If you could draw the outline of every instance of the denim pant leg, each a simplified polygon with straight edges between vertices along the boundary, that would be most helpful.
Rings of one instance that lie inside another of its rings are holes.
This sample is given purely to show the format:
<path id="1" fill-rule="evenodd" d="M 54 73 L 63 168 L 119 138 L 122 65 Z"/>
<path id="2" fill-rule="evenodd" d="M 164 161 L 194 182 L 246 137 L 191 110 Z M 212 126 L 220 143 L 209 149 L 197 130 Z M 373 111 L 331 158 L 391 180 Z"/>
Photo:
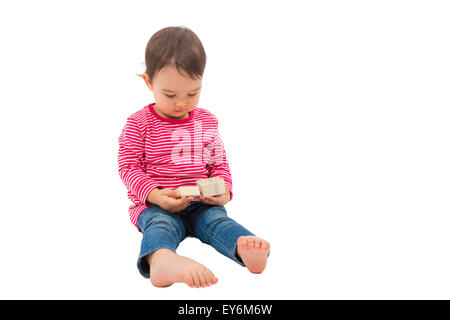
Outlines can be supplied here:
<path id="1" fill-rule="evenodd" d="M 141 248 L 137 264 L 138 269 L 142 276 L 146 278 L 150 278 L 150 268 L 145 258 L 149 254 L 160 248 L 166 248 L 175 252 L 177 247 L 186 236 L 186 230 L 180 218 L 175 214 L 169 212 L 156 205 L 152 205 L 143 211 L 138 218 L 138 226 L 143 234 L 141 245 Z"/>
<path id="2" fill-rule="evenodd" d="M 214 247 L 217 251 L 243 266 L 245 266 L 241 259 L 236 257 L 237 239 L 241 236 L 254 236 L 254 234 L 232 219 L 228 217 L 224 206 L 208 206 L 210 207 L 191 217 L 190 226 L 198 239 Z"/>

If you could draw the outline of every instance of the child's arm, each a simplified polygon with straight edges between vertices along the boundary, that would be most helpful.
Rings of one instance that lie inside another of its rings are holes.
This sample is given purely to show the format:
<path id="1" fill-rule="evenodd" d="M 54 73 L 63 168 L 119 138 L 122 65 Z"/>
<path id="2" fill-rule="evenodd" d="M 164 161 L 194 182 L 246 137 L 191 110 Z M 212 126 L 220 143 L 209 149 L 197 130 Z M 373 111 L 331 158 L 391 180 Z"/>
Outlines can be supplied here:
<path id="1" fill-rule="evenodd" d="M 225 149 L 218 130 L 218 121 L 216 117 L 214 117 L 215 123 L 214 137 L 211 143 L 206 146 L 210 153 L 210 159 L 206 167 L 209 172 L 209 177 L 220 177 L 224 179 L 226 186 L 230 196 L 228 200 L 231 200 L 233 196 L 232 187 L 232 179 L 228 161 L 226 155 Z"/>
<path id="2" fill-rule="evenodd" d="M 158 187 L 163 188 L 157 182 L 152 179 L 145 173 L 144 152 L 144 147 L 145 147 L 143 134 L 141 131 L 137 122 L 134 118 L 129 117 L 125 126 L 119 138 L 119 149 L 118 156 L 119 174 L 126 187 L 143 203 L 145 204 L 151 191 Z"/>
<path id="3" fill-rule="evenodd" d="M 147 204 L 149 202 L 155 204 L 168 211 L 174 213 L 185 209 L 193 199 L 192 197 L 179 197 L 175 191 L 171 189 L 165 188 L 149 177 L 145 172 L 145 150 L 144 135 L 135 119 L 129 117 L 125 126 L 119 138 L 119 174 L 128 189 L 143 203 Z"/>

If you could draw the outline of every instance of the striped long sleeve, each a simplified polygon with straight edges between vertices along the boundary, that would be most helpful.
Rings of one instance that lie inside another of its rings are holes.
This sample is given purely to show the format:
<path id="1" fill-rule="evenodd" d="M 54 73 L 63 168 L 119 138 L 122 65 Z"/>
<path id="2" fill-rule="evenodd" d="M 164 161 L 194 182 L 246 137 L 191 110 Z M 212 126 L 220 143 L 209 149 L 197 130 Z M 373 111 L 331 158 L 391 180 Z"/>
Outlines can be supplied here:
<path id="1" fill-rule="evenodd" d="M 147 196 L 153 189 L 159 186 L 159 183 L 150 178 L 145 172 L 145 160 L 144 139 L 135 119 L 129 117 L 125 126 L 119 138 L 119 158 L 118 156 L 119 173 L 120 177 L 130 192 L 142 203 L 146 203 Z"/>
<path id="2" fill-rule="evenodd" d="M 227 187 L 230 192 L 230 201 L 233 195 L 231 190 L 232 184 L 231 174 L 230 172 L 229 163 L 227 159 L 223 141 L 220 136 L 218 128 L 218 120 L 214 117 L 215 126 L 213 138 L 210 144 L 206 144 L 206 148 L 208 151 L 210 156 L 209 160 L 207 164 L 208 174 L 209 177 L 222 177 L 224 180 Z"/>

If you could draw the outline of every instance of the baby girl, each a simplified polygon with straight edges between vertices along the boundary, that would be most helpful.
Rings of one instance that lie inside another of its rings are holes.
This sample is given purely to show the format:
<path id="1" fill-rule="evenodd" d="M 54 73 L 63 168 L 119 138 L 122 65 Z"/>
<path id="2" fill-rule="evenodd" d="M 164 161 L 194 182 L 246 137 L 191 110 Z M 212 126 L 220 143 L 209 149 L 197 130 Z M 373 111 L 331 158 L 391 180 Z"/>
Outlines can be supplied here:
<path id="1" fill-rule="evenodd" d="M 146 70 L 142 77 L 148 87 L 153 93 L 155 101 L 129 116 L 119 138 L 119 174 L 128 190 L 128 197 L 133 202 L 129 209 L 130 220 L 143 235 L 137 266 L 142 276 L 148 278 L 155 287 L 166 287 L 176 283 L 184 283 L 192 287 L 205 287 L 217 283 L 218 279 L 213 272 L 197 261 L 176 253 L 176 247 L 187 237 L 194 237 L 212 246 L 219 252 L 254 273 L 260 273 L 265 269 L 270 247 L 270 243 L 258 237 L 228 216 L 224 206 L 233 198 L 231 173 L 222 141 L 218 131 L 218 120 L 211 112 L 197 106 L 202 86 L 202 79 L 206 63 L 206 55 L 201 42 L 195 33 L 185 27 L 167 27 L 155 33 L 148 42 L 145 53 Z M 195 186 L 198 180 L 212 177 L 221 177 L 225 183 L 226 193 L 214 196 L 181 196 L 175 189 L 181 186 Z"/>

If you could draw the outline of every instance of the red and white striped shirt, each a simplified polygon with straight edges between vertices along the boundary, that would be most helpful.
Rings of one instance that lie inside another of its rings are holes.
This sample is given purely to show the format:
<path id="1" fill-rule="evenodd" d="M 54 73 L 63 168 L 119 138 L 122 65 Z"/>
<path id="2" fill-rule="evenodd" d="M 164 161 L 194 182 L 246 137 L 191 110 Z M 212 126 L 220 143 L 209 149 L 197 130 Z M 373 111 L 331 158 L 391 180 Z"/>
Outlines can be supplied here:
<path id="1" fill-rule="evenodd" d="M 118 158 L 119 174 L 128 190 L 128 197 L 133 203 L 129 208 L 129 215 L 132 223 L 137 227 L 137 222 L 139 215 L 143 210 L 152 205 L 147 199 L 148 194 L 155 188 L 166 188 L 175 189 L 180 186 L 195 185 L 197 180 L 206 178 L 219 176 L 223 178 L 230 193 L 230 201 L 233 196 L 232 189 L 232 180 L 229 166 L 223 144 L 218 131 L 218 120 L 214 115 L 205 109 L 197 107 L 189 113 L 189 117 L 185 119 L 167 119 L 158 114 L 153 107 L 155 103 L 151 103 L 137 112 L 129 116 L 120 136 Z"/>

